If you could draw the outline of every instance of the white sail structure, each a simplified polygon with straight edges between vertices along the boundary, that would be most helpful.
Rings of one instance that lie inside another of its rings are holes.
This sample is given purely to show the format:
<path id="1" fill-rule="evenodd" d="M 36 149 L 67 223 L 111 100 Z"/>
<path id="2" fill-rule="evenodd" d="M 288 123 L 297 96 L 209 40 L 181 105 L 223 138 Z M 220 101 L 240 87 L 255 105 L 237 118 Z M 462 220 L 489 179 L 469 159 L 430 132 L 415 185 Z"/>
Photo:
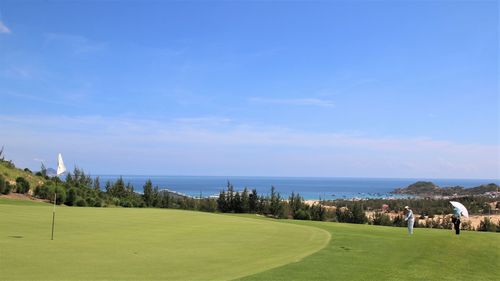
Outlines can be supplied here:
<path id="1" fill-rule="evenodd" d="M 57 175 L 58 176 L 64 173 L 65 171 L 66 173 L 66 168 L 63 161 L 61 153 L 59 153 L 58 158 Z"/>

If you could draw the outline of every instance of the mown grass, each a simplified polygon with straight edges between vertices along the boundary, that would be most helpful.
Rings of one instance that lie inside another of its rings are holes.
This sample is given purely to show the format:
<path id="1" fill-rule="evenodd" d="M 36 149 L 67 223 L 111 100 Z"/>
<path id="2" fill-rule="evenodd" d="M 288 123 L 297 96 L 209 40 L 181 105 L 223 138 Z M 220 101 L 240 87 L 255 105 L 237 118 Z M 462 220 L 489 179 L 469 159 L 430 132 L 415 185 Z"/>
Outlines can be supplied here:
<path id="1" fill-rule="evenodd" d="M 51 205 L 51 204 L 43 202 L 28 200 L 18 200 L 7 198 L 1 198 L 0 196 L 0 205 L 12 205 L 31 206 L 46 206 Z M 0 214 L 0 215 L 4 215 L 2 214 L 4 213 Z"/>
<path id="2" fill-rule="evenodd" d="M 413 236 L 408 235 L 405 228 L 401 228 L 305 221 L 274 220 L 252 215 L 224 215 L 174 210 L 154 209 L 96 208 L 57 207 L 55 241 L 50 241 L 51 204 L 0 199 L 0 279 L 5 280 L 214 280 L 470 280 L 497 280 L 500 275 L 500 235 L 496 233 L 464 232 L 458 237 L 450 230 L 416 229 Z"/>
<path id="3" fill-rule="evenodd" d="M 0 199 L 0 280 L 228 280 L 238 278 L 296 261 L 318 250 L 328 243 L 329 235 L 326 231 L 317 228 L 259 220 L 206 213 L 175 210 L 156 209 L 94 208 L 58 207 L 56 215 L 55 240 L 50 240 L 52 209 L 51 204 Z"/>
<path id="4" fill-rule="evenodd" d="M 246 281 L 253 280 L 500 280 L 500 234 L 464 231 L 458 237 L 450 230 L 424 229 L 415 229 L 414 236 L 409 236 L 404 228 L 319 222 L 283 221 L 284 224 L 304 225 L 322 228 L 330 233 L 332 238 L 327 247 L 308 257 L 298 262 L 247 277 L 241 279 Z"/>

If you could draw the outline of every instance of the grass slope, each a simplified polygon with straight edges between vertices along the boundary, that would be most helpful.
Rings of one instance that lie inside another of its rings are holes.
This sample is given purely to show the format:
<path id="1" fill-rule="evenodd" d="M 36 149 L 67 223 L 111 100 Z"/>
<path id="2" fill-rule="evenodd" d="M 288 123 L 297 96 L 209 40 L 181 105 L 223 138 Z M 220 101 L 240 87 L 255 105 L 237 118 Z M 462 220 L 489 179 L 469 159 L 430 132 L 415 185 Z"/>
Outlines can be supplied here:
<path id="1" fill-rule="evenodd" d="M 6 280 L 229 280 L 256 273 L 296 261 L 318 250 L 327 244 L 330 237 L 327 231 L 316 228 L 238 217 L 186 211 L 158 209 L 91 208 L 57 207 L 55 241 L 50 240 L 52 209 L 50 204 L 0 199 L 0 279 Z"/>
<path id="2" fill-rule="evenodd" d="M 0 161 L 0 175 L 4 176 L 5 180 L 15 182 L 16 178 L 19 177 L 24 177 L 30 184 L 30 188 L 33 189 L 37 186 L 43 184 L 46 180 L 43 178 L 27 172 L 21 169 L 9 167 L 7 163 L 3 162 Z"/>
<path id="3" fill-rule="evenodd" d="M 246 281 L 253 280 L 500 280 L 500 234 L 463 231 L 459 237 L 450 230 L 424 229 L 415 229 L 414 235 L 410 237 L 404 228 L 318 222 L 284 221 L 284 223 L 319 227 L 331 233 L 331 239 L 328 246 L 298 262 L 241 279 Z"/>

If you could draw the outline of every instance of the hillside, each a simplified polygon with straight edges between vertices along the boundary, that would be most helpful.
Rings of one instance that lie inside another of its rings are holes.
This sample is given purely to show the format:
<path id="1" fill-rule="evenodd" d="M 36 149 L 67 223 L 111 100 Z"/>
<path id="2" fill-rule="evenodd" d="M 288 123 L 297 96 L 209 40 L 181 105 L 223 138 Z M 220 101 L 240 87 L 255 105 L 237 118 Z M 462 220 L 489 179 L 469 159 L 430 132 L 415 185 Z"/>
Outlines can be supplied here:
<path id="1" fill-rule="evenodd" d="M 499 192 L 499 187 L 497 184 L 493 183 L 482 185 L 475 187 L 469 188 L 465 188 L 461 186 L 447 187 L 442 188 L 438 186 L 431 182 L 424 181 L 420 181 L 403 188 L 398 188 L 391 192 L 397 194 L 404 194 L 420 196 L 451 196 L 482 195 L 489 192 Z"/>
<path id="2" fill-rule="evenodd" d="M 10 182 L 11 184 L 15 184 L 16 178 L 19 177 L 24 177 L 30 184 L 31 189 L 39 185 L 42 185 L 46 180 L 42 177 L 21 169 L 15 167 L 10 161 L 0 160 L 0 174 L 4 177 L 6 181 Z"/>

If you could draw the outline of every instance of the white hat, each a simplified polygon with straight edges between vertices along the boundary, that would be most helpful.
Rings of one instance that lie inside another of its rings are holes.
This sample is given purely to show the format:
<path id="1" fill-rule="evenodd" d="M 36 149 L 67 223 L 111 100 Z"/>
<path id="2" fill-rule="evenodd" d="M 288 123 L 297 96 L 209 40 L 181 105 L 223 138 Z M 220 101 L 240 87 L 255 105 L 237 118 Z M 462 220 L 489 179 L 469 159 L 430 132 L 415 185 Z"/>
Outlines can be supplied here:
<path id="1" fill-rule="evenodd" d="M 406 209 L 409 209 L 409 207 L 407 206 L 403 207 Z"/>

